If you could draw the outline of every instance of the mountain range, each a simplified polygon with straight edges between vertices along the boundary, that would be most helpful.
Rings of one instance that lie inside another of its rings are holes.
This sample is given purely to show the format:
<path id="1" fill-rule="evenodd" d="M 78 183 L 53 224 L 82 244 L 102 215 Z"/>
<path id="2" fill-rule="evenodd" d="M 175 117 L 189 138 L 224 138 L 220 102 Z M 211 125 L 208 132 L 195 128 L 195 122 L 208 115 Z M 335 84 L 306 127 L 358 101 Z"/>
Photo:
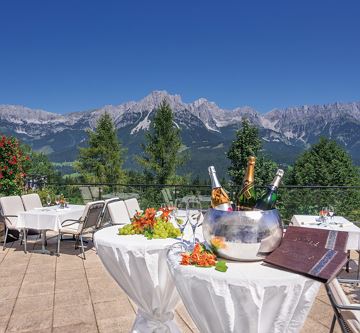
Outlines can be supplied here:
<path id="1" fill-rule="evenodd" d="M 351 154 L 355 163 L 360 165 L 360 102 L 291 107 L 283 109 L 274 109 L 264 115 L 249 107 L 238 107 L 232 110 L 223 109 L 214 103 L 202 98 L 190 103 L 184 103 L 179 95 L 172 95 L 164 91 L 154 91 L 139 101 L 132 101 L 118 105 L 107 105 L 99 109 L 63 114 L 58 114 L 17 105 L 0 105 L 0 132 L 9 135 L 14 135 L 34 149 L 46 153 L 53 162 L 68 162 L 76 159 L 78 146 L 85 145 L 87 138 L 86 129 L 95 129 L 98 118 L 105 112 L 110 114 L 118 131 L 118 136 L 127 151 L 125 165 L 127 169 L 137 167 L 133 157 L 141 152 L 140 143 L 144 142 L 144 133 L 148 130 L 155 111 L 162 100 L 166 99 L 173 110 L 176 124 L 180 129 L 185 151 L 189 152 L 190 158 L 183 171 L 191 170 L 193 174 L 206 175 L 207 166 L 213 164 L 222 172 L 226 171 L 228 164 L 225 154 L 235 136 L 235 131 L 240 128 L 242 118 L 246 118 L 259 129 L 265 152 L 270 157 L 281 164 L 288 164 L 293 162 L 298 154 L 318 140 L 321 135 L 335 140 Z"/>

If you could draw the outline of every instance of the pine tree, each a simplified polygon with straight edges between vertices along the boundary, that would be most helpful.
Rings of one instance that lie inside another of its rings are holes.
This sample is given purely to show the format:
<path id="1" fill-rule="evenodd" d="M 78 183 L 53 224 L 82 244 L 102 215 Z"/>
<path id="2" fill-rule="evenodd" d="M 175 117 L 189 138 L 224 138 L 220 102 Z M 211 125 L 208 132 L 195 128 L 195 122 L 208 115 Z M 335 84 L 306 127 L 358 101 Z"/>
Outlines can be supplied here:
<path id="1" fill-rule="evenodd" d="M 183 158 L 179 155 L 179 151 L 182 145 L 179 128 L 174 123 L 174 118 L 173 113 L 168 103 L 164 100 L 156 111 L 154 118 L 151 124 L 149 132 L 145 136 L 146 144 L 142 145 L 144 153 L 142 157 L 138 158 L 138 162 L 143 168 L 148 180 L 160 184 L 167 184 L 172 182 L 176 176 L 176 170 L 183 162 Z"/>
<path id="2" fill-rule="evenodd" d="M 85 181 L 89 182 L 108 183 L 123 183 L 125 180 L 125 174 L 122 169 L 123 157 L 123 150 L 116 134 L 116 130 L 112 120 L 108 113 L 104 113 L 98 120 L 95 131 L 88 130 L 88 147 L 79 148 L 79 155 L 78 160 L 75 165 L 76 170 L 83 176 Z"/>
<path id="3" fill-rule="evenodd" d="M 276 163 L 266 158 L 261 152 L 262 145 L 258 130 L 254 125 L 253 127 L 247 119 L 242 119 L 242 128 L 238 130 L 235 135 L 235 139 L 232 143 L 226 157 L 230 159 L 231 164 L 228 170 L 231 179 L 236 186 L 241 186 L 243 179 L 249 156 L 256 156 L 257 158 L 255 166 L 255 179 L 256 185 L 265 185 L 269 183 L 274 175 L 277 167 Z"/>
<path id="4" fill-rule="evenodd" d="M 321 185 L 325 186 L 330 185 L 359 185 L 360 176 L 358 168 L 354 166 L 350 155 L 334 141 L 324 138 L 320 138 L 319 142 L 299 156 L 294 165 L 290 178 L 290 182 L 295 185 Z"/>

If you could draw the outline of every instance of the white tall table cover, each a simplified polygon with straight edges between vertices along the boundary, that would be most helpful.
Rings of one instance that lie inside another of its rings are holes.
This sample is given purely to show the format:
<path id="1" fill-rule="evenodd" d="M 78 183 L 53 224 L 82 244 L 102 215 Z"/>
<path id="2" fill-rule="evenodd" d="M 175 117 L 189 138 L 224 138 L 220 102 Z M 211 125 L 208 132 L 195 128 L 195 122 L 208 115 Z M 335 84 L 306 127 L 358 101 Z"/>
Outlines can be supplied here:
<path id="1" fill-rule="evenodd" d="M 217 271 L 213 268 L 203 268 L 192 266 L 183 266 L 179 264 L 179 256 L 170 252 L 168 264 L 174 278 L 177 289 L 188 311 L 201 333 L 223 333 L 232 332 L 261 333 L 282 332 L 286 333 L 299 332 L 306 318 L 320 287 L 320 283 L 300 275 L 273 268 L 260 262 L 241 263 L 237 262 L 227 262 L 228 269 L 225 273 Z"/>
<path id="2" fill-rule="evenodd" d="M 175 307 L 179 300 L 179 296 L 177 292 L 166 262 L 167 249 L 173 244 L 179 241 L 178 239 L 156 239 L 148 240 L 142 235 L 132 235 L 122 236 L 118 235 L 118 226 L 113 226 L 101 230 L 95 233 L 94 240 L 98 255 L 106 268 L 111 275 L 119 285 L 138 306 L 138 312 L 134 324 L 132 328 L 132 332 L 143 333 L 158 332 L 179 332 L 178 328 L 173 320 Z"/>
<path id="3" fill-rule="evenodd" d="M 342 231 L 348 232 L 348 239 L 346 249 L 349 250 L 360 250 L 360 228 L 355 225 L 343 217 L 341 216 L 334 216 L 330 223 L 323 224 L 319 224 L 318 220 L 319 216 L 305 215 L 294 215 L 291 220 L 293 225 L 297 226 L 322 229 Z"/>
<path id="4" fill-rule="evenodd" d="M 61 226 L 61 222 L 67 219 L 79 219 L 84 211 L 85 205 L 71 205 L 67 208 L 62 209 L 56 206 L 39 208 L 19 213 L 16 225 L 17 228 L 26 228 L 40 230 L 49 230 L 58 231 Z"/>

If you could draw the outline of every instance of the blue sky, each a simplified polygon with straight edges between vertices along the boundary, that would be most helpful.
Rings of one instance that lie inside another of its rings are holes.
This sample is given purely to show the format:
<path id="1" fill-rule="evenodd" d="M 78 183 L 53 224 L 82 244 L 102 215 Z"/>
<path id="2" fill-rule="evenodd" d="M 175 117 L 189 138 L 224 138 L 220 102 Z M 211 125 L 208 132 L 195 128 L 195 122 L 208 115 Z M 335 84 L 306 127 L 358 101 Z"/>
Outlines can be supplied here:
<path id="1" fill-rule="evenodd" d="M 0 2 L 0 104 L 19 104 L 61 113 L 95 108 L 107 104 L 119 104 L 126 101 L 140 99 L 153 90 L 164 90 L 181 95 L 185 103 L 203 96 L 225 108 L 248 105 L 263 113 L 273 108 L 307 104 L 318 104 L 360 100 L 360 4 L 359 0 L 335 1 L 265 1 L 157 0 L 107 1 L 63 0 L 59 1 L 37 0 L 13 0 Z"/>

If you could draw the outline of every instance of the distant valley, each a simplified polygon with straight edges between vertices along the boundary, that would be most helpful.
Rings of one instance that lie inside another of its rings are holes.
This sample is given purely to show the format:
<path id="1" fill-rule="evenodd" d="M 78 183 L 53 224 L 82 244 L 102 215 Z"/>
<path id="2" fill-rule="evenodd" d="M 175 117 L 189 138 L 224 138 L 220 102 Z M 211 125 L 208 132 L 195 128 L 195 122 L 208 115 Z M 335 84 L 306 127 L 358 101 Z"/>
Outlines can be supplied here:
<path id="1" fill-rule="evenodd" d="M 52 162 L 71 162 L 77 158 L 77 146 L 85 144 L 87 138 L 86 129 L 95 127 L 98 118 L 105 112 L 110 114 L 118 131 L 119 138 L 127 151 L 124 168 L 138 168 L 132 157 L 141 152 L 140 144 L 144 141 L 144 134 L 148 129 L 156 109 L 164 98 L 168 101 L 174 113 L 176 126 L 180 128 L 185 150 L 191 158 L 181 171 L 190 172 L 194 175 L 206 175 L 206 166 L 214 164 L 221 173 L 226 172 L 228 164 L 225 154 L 234 138 L 235 132 L 240 126 L 243 116 L 259 128 L 265 152 L 269 157 L 282 164 L 292 163 L 298 154 L 315 142 L 322 136 L 336 140 L 351 154 L 355 163 L 360 165 L 360 102 L 292 107 L 284 109 L 275 109 L 263 115 L 250 107 L 239 107 L 232 110 L 222 109 L 214 103 L 202 98 L 190 103 L 184 103 L 179 95 L 171 95 L 164 91 L 154 91 L 139 101 L 133 101 L 118 105 L 108 105 L 98 109 L 61 115 L 16 105 L 0 105 L 0 132 L 9 135 L 14 135 L 34 149 L 46 153 Z"/>

